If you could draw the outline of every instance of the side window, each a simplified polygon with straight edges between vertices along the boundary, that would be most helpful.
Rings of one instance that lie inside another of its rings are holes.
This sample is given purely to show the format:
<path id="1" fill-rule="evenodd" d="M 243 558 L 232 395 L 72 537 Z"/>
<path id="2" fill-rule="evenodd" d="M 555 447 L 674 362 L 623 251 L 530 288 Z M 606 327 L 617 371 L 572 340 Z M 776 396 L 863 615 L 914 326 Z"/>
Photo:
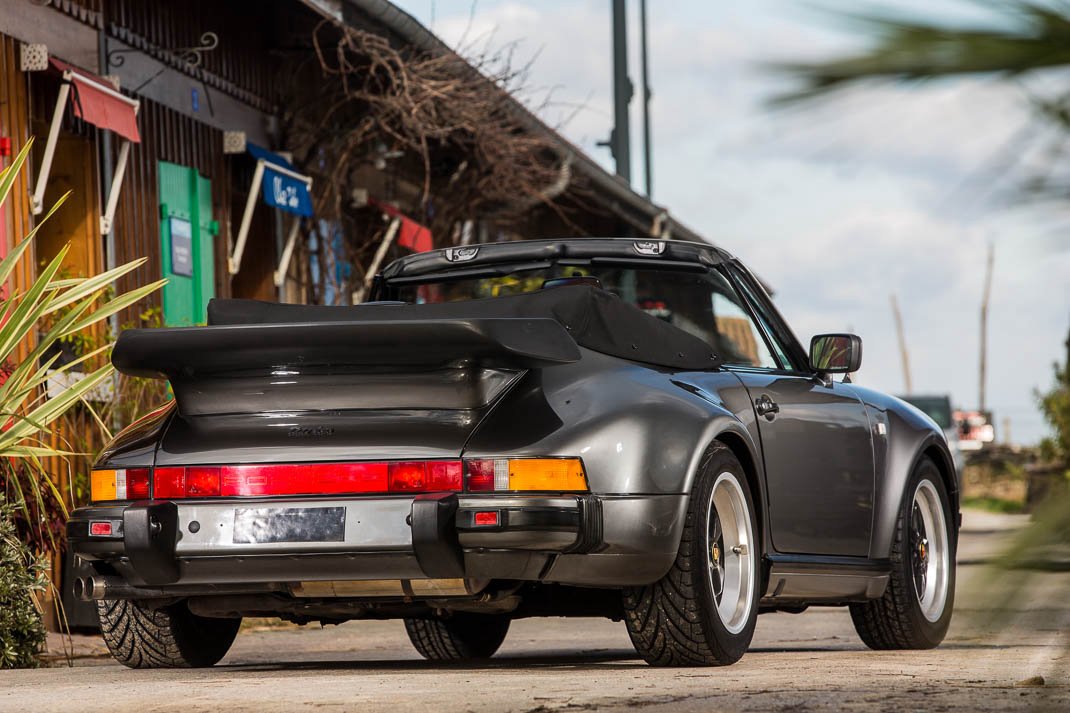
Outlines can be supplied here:
<path id="1" fill-rule="evenodd" d="M 792 362 L 784 345 L 780 342 L 762 303 L 757 297 L 747 279 L 737 271 L 733 270 L 734 276 L 763 329 L 779 363 L 786 368 L 793 368 Z"/>
<path id="2" fill-rule="evenodd" d="M 715 289 L 712 293 L 712 310 L 719 342 L 718 353 L 724 360 L 726 364 L 775 369 L 779 366 L 772 356 L 760 331 L 742 304 L 739 298 L 726 281 L 721 289 Z"/>

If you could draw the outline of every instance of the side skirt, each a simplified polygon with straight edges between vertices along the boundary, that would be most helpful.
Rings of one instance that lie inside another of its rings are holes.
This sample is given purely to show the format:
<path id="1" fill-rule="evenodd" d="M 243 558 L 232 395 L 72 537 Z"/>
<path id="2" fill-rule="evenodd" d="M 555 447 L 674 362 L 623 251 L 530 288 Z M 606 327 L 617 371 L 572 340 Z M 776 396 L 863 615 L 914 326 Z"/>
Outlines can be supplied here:
<path id="1" fill-rule="evenodd" d="M 887 587 L 891 571 L 890 560 L 873 560 L 862 557 L 792 555 L 784 554 L 770 554 L 764 559 L 767 567 L 767 586 L 761 601 L 763 607 L 793 606 L 813 604 L 824 605 L 837 605 L 861 602 L 881 597 Z"/>

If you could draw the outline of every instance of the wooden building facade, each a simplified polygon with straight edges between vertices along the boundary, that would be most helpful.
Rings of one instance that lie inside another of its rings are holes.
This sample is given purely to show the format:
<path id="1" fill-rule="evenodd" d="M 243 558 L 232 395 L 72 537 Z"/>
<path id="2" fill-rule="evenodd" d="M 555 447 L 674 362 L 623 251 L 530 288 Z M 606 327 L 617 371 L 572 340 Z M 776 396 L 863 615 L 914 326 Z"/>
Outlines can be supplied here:
<path id="1" fill-rule="evenodd" d="M 236 271 L 229 270 L 256 163 L 242 148 L 245 143 L 286 152 L 284 121 L 292 96 L 284 82 L 315 61 L 311 34 L 323 22 L 380 33 L 396 45 L 427 53 L 449 53 L 449 49 L 424 27 L 386 0 L 276 0 L 217 2 L 210 0 L 9 0 L 0 11 L 0 161 L 7 160 L 35 135 L 32 173 L 22 179 L 0 222 L 0 252 L 34 225 L 35 216 L 27 197 L 40 168 L 63 77 L 51 66 L 30 68 L 37 52 L 111 84 L 136 102 L 140 142 L 131 146 L 115 212 L 106 231 L 101 227 L 122 144 L 114 132 L 77 118 L 74 104 L 64 111 L 43 203 L 71 189 L 71 201 L 36 241 L 34 266 L 68 241 L 72 243 L 68 269 L 83 275 L 142 256 L 149 262 L 119 288 L 167 276 L 172 283 L 153 300 L 162 324 L 195 324 L 204 320 L 204 306 L 213 295 L 323 302 L 324 298 L 306 282 L 310 262 L 325 262 L 326 233 L 310 243 L 317 226 L 306 219 L 284 285 L 274 279 L 293 220 L 260 204 L 253 209 L 245 252 Z M 572 234 L 698 237 L 593 162 L 515 102 L 526 130 L 547 135 L 570 157 L 569 171 L 585 183 L 586 200 L 568 207 L 568 218 L 536 204 L 525 218 L 506 227 L 474 214 L 466 230 L 433 236 L 436 248 L 457 240 L 478 241 Z M 416 196 L 421 179 L 418 162 L 402 160 L 385 167 L 366 166 L 357 178 L 370 196 L 420 220 Z M 352 226 L 339 225 L 342 241 L 367 242 L 371 236 L 353 234 Z M 119 326 L 138 323 L 145 307 L 123 314 Z M 29 266 L 14 279 L 19 287 L 33 276 Z M 405 252 L 398 245 L 389 256 Z"/>
<path id="2" fill-rule="evenodd" d="M 0 6 L 0 165 L 5 165 L 34 137 L 30 169 L 18 177 L 8 203 L 0 207 L 0 258 L 28 233 L 58 197 L 70 191 L 68 202 L 39 232 L 28 255 L 4 289 L 20 291 L 31 283 L 41 265 L 69 243 L 65 272 L 85 276 L 145 256 L 148 262 L 116 286 L 122 290 L 167 277 L 166 288 L 118 316 L 109 327 L 203 324 L 207 302 L 214 296 L 321 303 L 353 301 L 387 223 L 404 215 L 409 234 L 389 247 L 387 260 L 414 249 L 509 239 L 579 235 L 700 238 L 571 145 L 506 95 L 521 130 L 539 135 L 562 157 L 560 184 L 551 188 L 560 205 L 534 200 L 529 210 L 505 224 L 488 215 L 455 211 L 463 219 L 433 235 L 421 230 L 421 220 L 451 201 L 448 185 L 431 200 L 420 196 L 426 162 L 388 147 L 372 147 L 384 157 L 368 162 L 344 178 L 355 188 L 341 211 L 355 220 L 325 220 L 301 210 L 280 210 L 280 196 L 253 187 L 265 154 L 283 177 L 309 172 L 332 180 L 331 155 L 308 154 L 289 164 L 286 126 L 295 109 L 293 82 L 324 81 L 312 38 L 324 26 L 338 34 L 352 28 L 386 37 L 392 46 L 427 55 L 452 55 L 451 50 L 419 23 L 386 0 L 5 0 Z M 95 428 L 88 414 L 76 414 L 51 438 L 58 447 L 77 441 L 89 450 L 100 444 L 83 436 Z M 68 484 L 78 477 L 69 461 L 54 467 L 65 496 Z M 462 171 L 466 159 L 455 152 L 441 161 Z M 91 92 L 107 105 L 105 111 L 91 112 Z M 136 112 L 124 128 L 113 112 Z M 326 290 L 328 271 L 339 283 Z M 104 327 L 93 338 L 107 337 Z"/>

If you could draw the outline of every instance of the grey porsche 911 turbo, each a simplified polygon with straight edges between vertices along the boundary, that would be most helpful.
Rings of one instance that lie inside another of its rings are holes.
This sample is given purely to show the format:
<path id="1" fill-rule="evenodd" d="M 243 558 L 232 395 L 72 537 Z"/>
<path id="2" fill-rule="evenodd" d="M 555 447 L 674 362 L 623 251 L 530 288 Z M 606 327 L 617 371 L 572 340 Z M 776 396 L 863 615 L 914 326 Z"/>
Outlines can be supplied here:
<path id="1" fill-rule="evenodd" d="M 747 651 L 759 613 L 847 605 L 860 638 L 873 649 L 930 648 L 942 642 L 952 615 L 959 508 L 956 472 L 941 428 L 904 401 L 849 383 L 861 360 L 861 340 L 852 334 L 819 334 L 804 351 L 754 276 L 736 258 L 711 245 L 671 241 L 588 238 L 472 245 L 410 255 L 392 263 L 376 277 L 370 303 L 333 307 L 214 299 L 204 327 L 125 330 L 111 357 L 122 374 L 169 379 L 175 399 L 115 436 L 92 472 L 92 505 L 73 512 L 67 529 L 72 548 L 95 572 L 74 582 L 76 596 L 96 602 L 105 641 L 115 659 L 130 667 L 208 667 L 225 656 L 245 616 L 273 616 L 300 623 L 400 618 L 420 655 L 436 661 L 488 658 L 501 646 L 513 619 L 542 616 L 600 616 L 624 621 L 637 652 L 651 665 L 700 666 L 734 663 Z"/>

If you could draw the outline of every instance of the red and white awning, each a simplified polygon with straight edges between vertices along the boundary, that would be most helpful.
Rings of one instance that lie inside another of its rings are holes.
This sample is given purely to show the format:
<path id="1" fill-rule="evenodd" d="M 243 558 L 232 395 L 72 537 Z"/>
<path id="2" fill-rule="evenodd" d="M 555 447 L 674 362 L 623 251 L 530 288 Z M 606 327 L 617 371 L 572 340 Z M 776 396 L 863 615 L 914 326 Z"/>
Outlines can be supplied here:
<path id="1" fill-rule="evenodd" d="M 74 67 L 57 59 L 49 58 L 50 65 L 62 74 L 63 80 L 51 122 L 47 143 L 32 200 L 33 214 L 40 214 L 43 210 L 43 200 L 64 112 L 68 101 L 72 104 L 74 116 L 99 128 L 111 131 L 123 139 L 101 222 L 101 233 L 105 235 L 111 232 L 113 218 L 129 155 L 130 144 L 141 142 L 137 123 L 138 101 L 125 96 L 116 90 L 103 79 L 91 73 Z"/>
<path id="2" fill-rule="evenodd" d="M 56 59 L 50 59 L 51 65 L 64 75 L 64 79 L 73 85 L 71 100 L 75 116 L 100 128 L 109 130 L 135 143 L 140 143 L 140 137 L 137 124 L 137 114 L 139 102 L 122 95 L 100 77 L 76 68 Z"/>

